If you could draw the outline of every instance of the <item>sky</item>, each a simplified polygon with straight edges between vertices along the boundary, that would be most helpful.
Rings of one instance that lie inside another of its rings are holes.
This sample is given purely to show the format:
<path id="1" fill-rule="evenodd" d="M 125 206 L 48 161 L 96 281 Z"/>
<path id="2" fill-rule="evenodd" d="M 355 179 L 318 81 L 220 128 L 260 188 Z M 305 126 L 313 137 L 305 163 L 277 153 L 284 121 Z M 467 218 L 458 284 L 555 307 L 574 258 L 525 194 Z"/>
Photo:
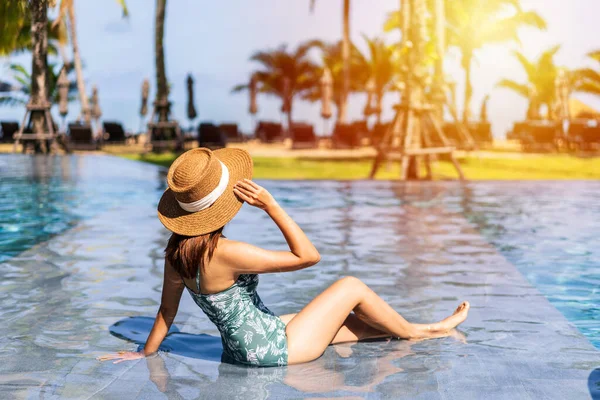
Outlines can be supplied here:
<path id="1" fill-rule="evenodd" d="M 237 122 L 243 131 L 249 133 L 253 130 L 254 121 L 248 113 L 248 97 L 246 93 L 232 94 L 230 89 L 237 84 L 246 82 L 257 65 L 248 59 L 254 51 L 274 48 L 284 43 L 293 48 L 303 41 L 316 38 L 327 41 L 340 40 L 342 30 L 342 0 L 317 0 L 314 12 L 309 12 L 309 0 L 233 0 L 221 1 L 195 0 L 172 0 L 168 2 L 165 32 L 166 69 L 171 88 L 174 115 L 184 128 L 191 125 L 186 117 L 186 76 L 190 72 L 195 80 L 195 103 L 199 116 L 195 121 Z M 124 20 L 119 6 L 115 0 L 76 0 L 77 30 L 87 89 L 90 93 L 92 84 L 98 86 L 103 119 L 122 121 L 128 130 L 137 131 L 143 123 L 139 115 L 141 85 L 144 78 L 150 78 L 152 99 L 154 91 L 154 0 L 127 0 L 130 16 Z M 474 116 L 478 116 L 482 99 L 489 93 L 488 113 L 495 137 L 502 138 L 515 121 L 524 120 L 527 101 L 511 91 L 495 86 L 502 77 L 525 82 L 525 73 L 510 52 L 517 49 L 531 59 L 550 47 L 559 44 L 561 48 L 555 59 L 558 65 L 572 68 L 584 66 L 599 67 L 585 57 L 586 53 L 600 48 L 597 23 L 600 12 L 600 0 L 522 0 L 523 9 L 534 9 L 547 21 L 548 29 L 543 32 L 523 28 L 520 33 L 521 45 L 509 44 L 490 46 L 477 52 L 472 74 L 474 90 L 472 110 Z M 387 13 L 397 8 L 400 0 L 351 0 L 351 37 L 361 50 L 367 51 L 362 35 L 383 37 L 390 43 L 399 38 L 397 33 L 384 34 L 382 29 Z M 319 134 L 327 129 L 319 115 L 319 103 L 295 101 L 293 120 L 313 123 Z M 458 83 L 458 101 L 461 106 L 464 87 L 464 73 L 460 67 L 460 54 L 452 50 L 445 61 L 445 73 Z M 258 100 L 259 111 L 255 119 L 281 120 L 279 99 L 261 95 Z M 7 65 L 16 62 L 31 68 L 31 55 L 25 54 L 0 59 L 0 80 L 11 80 Z M 349 104 L 350 120 L 361 119 L 365 100 L 364 95 L 352 95 Z M 24 112 L 22 108 L 0 107 L 0 120 L 21 120 Z M 384 101 L 384 119 L 391 118 L 397 94 L 389 94 Z M 600 98 L 585 95 L 575 96 L 600 110 Z M 69 120 L 74 120 L 79 112 L 79 104 L 75 102 L 70 104 Z"/>

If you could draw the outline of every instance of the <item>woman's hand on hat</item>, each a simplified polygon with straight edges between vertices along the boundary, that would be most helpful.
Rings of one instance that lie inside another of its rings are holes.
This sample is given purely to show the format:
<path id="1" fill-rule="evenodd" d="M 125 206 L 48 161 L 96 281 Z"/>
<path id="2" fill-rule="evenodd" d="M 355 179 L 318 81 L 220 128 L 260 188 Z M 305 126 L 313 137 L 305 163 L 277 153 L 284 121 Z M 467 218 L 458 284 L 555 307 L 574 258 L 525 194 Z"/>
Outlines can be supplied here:
<path id="1" fill-rule="evenodd" d="M 237 182 L 234 186 L 233 191 L 238 197 L 250 205 L 261 209 L 266 210 L 276 204 L 276 202 L 270 193 L 262 187 L 249 179 L 245 179 Z"/>

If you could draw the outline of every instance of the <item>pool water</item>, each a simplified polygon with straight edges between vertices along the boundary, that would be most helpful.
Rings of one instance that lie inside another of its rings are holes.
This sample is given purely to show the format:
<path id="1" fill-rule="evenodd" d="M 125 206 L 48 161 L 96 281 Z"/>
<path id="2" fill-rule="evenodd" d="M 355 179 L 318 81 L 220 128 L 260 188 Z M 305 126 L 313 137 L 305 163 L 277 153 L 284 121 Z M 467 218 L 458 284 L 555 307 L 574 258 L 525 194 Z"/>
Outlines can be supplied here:
<path id="1" fill-rule="evenodd" d="M 459 190 L 457 196 L 447 199 L 447 207 L 463 214 L 478 227 L 481 234 L 495 246 L 509 261 L 516 265 L 521 273 L 598 348 L 600 349 L 600 181 L 588 182 L 533 182 L 485 183 L 471 184 Z"/>
<path id="2" fill-rule="evenodd" d="M 278 200 L 317 245 L 323 259 L 316 267 L 294 272 L 261 276 L 260 297 L 277 315 L 296 312 L 340 276 L 353 275 L 363 280 L 411 322 L 443 319 L 464 298 L 473 304 L 462 338 L 419 342 L 396 341 L 333 346 L 315 363 L 281 369 L 247 369 L 219 363 L 221 348 L 217 330 L 184 292 L 177 318 L 161 349 L 171 353 L 139 363 L 108 364 L 95 361 L 97 355 L 123 349 L 133 350 L 145 340 L 160 302 L 164 246 L 169 236 L 157 220 L 155 207 L 165 186 L 165 169 L 108 156 L 49 157 L 1 155 L 0 164 L 0 397 L 17 398 L 266 398 L 345 397 L 390 398 L 576 398 L 589 398 L 600 376 L 600 353 L 589 342 L 600 349 L 600 202 L 600 182 L 448 182 L 406 183 L 375 181 L 260 181 Z M 271 249 L 286 249 L 280 231 L 264 212 L 246 205 L 224 231 L 226 236 Z M 578 328 L 586 340 L 564 320 L 563 315 Z"/>

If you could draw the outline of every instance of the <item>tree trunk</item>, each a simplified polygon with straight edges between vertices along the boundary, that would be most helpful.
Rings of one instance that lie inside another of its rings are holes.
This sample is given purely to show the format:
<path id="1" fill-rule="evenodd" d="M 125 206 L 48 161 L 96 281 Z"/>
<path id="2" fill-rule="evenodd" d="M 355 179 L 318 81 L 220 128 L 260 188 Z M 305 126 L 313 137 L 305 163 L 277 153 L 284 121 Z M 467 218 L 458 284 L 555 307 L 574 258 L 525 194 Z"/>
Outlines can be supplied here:
<path id="1" fill-rule="evenodd" d="M 77 87 L 79 93 L 81 109 L 81 115 L 85 123 L 90 125 L 91 121 L 91 117 L 83 74 L 83 70 L 80 53 L 79 52 L 76 28 L 75 4 L 73 3 L 68 7 L 69 29 L 70 40 L 72 46 L 74 66 L 76 74 Z"/>
<path id="2" fill-rule="evenodd" d="M 463 109 L 463 123 L 466 124 L 469 122 L 471 113 L 470 108 L 473 91 L 471 79 L 472 52 L 470 50 L 463 52 L 462 61 L 462 65 L 465 71 L 465 93 Z"/>
<path id="3" fill-rule="evenodd" d="M 347 105 L 350 86 L 350 23 L 349 19 L 350 9 L 350 0 L 343 0 L 343 30 L 342 49 L 343 71 L 343 80 L 341 96 L 341 106 L 339 110 L 338 119 L 338 123 L 347 123 Z"/>
<path id="4" fill-rule="evenodd" d="M 31 24 L 32 46 L 32 64 L 31 83 L 30 104 L 35 105 L 43 105 L 48 103 L 47 56 L 48 37 L 47 36 L 47 9 L 48 5 L 47 0 L 30 0 L 29 4 L 32 21 Z M 32 129 L 34 133 L 44 133 L 46 130 L 44 112 L 34 111 L 31 116 Z"/>
<path id="5" fill-rule="evenodd" d="M 157 92 L 156 95 L 156 103 L 158 106 L 158 117 L 159 122 L 164 122 L 169 120 L 168 90 L 164 54 L 164 47 L 163 43 L 164 35 L 164 26 L 167 0 L 157 0 L 156 5 L 155 36 L 155 60 Z"/>

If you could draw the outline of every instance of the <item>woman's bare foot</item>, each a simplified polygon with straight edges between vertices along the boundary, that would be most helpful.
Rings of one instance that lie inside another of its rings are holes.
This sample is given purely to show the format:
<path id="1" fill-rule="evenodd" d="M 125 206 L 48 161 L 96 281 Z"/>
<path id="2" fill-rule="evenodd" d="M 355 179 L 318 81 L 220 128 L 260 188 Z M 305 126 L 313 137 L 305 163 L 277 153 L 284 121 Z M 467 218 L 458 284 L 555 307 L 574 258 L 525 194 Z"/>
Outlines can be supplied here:
<path id="1" fill-rule="evenodd" d="M 419 324 L 419 328 L 422 332 L 422 337 L 417 339 L 424 339 L 446 337 L 460 324 L 467 318 L 470 305 L 468 301 L 465 301 L 459 305 L 452 315 L 437 323 L 427 325 L 423 324 Z"/>
<path id="2" fill-rule="evenodd" d="M 456 327 L 460 324 L 466 320 L 470 306 L 469 301 L 463 301 L 457 308 L 452 315 L 446 318 L 438 323 L 434 325 L 437 332 L 447 332 Z M 432 325 L 432 331 L 434 328 Z"/>

